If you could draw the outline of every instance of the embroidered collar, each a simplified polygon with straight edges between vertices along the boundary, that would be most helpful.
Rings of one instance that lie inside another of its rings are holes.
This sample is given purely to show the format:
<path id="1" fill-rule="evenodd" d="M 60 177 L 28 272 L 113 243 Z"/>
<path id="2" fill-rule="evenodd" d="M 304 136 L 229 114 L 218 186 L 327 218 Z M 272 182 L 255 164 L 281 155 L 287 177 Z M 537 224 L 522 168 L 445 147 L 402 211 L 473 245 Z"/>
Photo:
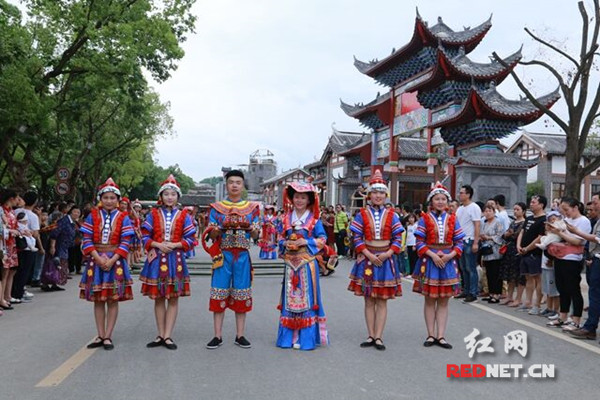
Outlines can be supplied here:
<path id="1" fill-rule="evenodd" d="M 311 212 L 307 209 L 299 218 L 297 215 L 296 210 L 293 210 L 291 218 L 291 222 L 292 226 L 297 227 L 305 225 L 307 220 L 310 213 Z"/>

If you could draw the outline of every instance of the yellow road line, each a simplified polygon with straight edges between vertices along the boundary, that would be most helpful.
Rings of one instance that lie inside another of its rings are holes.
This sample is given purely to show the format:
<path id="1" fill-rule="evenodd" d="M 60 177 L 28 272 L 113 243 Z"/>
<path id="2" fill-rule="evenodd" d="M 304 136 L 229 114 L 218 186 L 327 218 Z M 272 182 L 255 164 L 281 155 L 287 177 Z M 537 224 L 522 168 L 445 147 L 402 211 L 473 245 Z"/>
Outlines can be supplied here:
<path id="1" fill-rule="evenodd" d="M 550 328 L 538 325 L 529 321 L 522 319 L 483 305 L 470 303 L 469 305 L 492 314 L 496 315 L 520 324 L 567 342 L 600 355 L 600 347 L 588 343 L 583 339 L 577 339 L 573 338 L 566 333 L 562 332 L 562 329 L 558 328 Z"/>
<path id="2" fill-rule="evenodd" d="M 52 387 L 57 386 L 88 359 L 98 349 L 88 349 L 84 346 L 72 356 L 38 383 L 37 383 L 35 387 Z"/>

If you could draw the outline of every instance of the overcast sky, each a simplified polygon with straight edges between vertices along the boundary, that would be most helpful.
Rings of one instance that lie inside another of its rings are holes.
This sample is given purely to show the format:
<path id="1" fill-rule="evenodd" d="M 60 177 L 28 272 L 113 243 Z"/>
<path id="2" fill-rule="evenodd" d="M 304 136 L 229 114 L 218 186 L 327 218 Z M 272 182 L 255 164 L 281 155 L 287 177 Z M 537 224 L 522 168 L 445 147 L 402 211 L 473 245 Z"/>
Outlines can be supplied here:
<path id="1" fill-rule="evenodd" d="M 220 174 L 221 167 L 247 163 L 249 154 L 258 149 L 271 149 L 281 171 L 307 164 L 320 157 L 332 130 L 332 122 L 340 130 L 363 131 L 356 121 L 344 114 L 339 107 L 339 98 L 349 103 L 371 101 L 379 90 L 382 94 L 387 91 L 353 67 L 353 55 L 364 61 L 389 55 L 392 48 L 399 48 L 409 42 L 413 32 L 416 6 L 424 19 L 433 25 L 440 15 L 453 30 L 462 30 L 464 26 L 476 27 L 493 14 L 491 30 L 471 56 L 474 61 L 487 62 L 493 50 L 506 57 L 523 45 L 524 60 L 530 59 L 540 52 L 539 46 L 531 41 L 523 30 L 525 26 L 574 48 L 579 46 L 580 21 L 576 0 L 425 0 L 421 1 L 403 0 L 388 1 L 368 0 L 198 0 L 193 12 L 198 16 L 196 32 L 183 46 L 187 53 L 168 82 L 155 86 L 164 101 L 169 101 L 177 135 L 157 143 L 157 159 L 162 166 L 178 163 L 183 171 L 197 180 Z M 539 96 L 556 88 L 549 75 L 519 66 L 518 73 L 534 80 L 533 86 Z M 520 92 L 508 78 L 498 89 L 507 97 L 518 98 Z M 541 122 L 529 129 L 537 131 L 558 129 Z"/>

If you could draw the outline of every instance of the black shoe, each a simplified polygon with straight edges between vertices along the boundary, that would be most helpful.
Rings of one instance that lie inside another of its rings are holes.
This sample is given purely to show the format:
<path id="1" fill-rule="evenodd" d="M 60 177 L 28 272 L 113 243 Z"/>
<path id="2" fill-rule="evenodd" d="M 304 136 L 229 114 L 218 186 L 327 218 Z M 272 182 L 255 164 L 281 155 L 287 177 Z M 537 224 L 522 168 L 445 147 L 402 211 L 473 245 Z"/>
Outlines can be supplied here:
<path id="1" fill-rule="evenodd" d="M 471 303 L 476 302 L 478 301 L 476 297 L 470 295 L 468 296 L 461 301 L 464 303 Z"/>
<path id="2" fill-rule="evenodd" d="M 463 299 L 467 297 L 467 294 L 463 293 L 460 294 L 456 296 L 453 297 L 456 299 Z"/>
<path id="3" fill-rule="evenodd" d="M 437 344 L 437 340 L 436 338 L 432 336 L 428 336 L 424 342 L 423 345 L 425 347 L 431 347 L 436 344 Z"/>
<path id="4" fill-rule="evenodd" d="M 436 344 L 441 347 L 447 349 L 451 349 L 454 347 L 449 343 L 448 343 L 444 337 L 441 337 L 436 340 Z"/>
<path id="5" fill-rule="evenodd" d="M 40 281 L 38 279 L 37 281 L 33 281 L 31 282 L 30 287 L 35 288 L 40 287 L 41 285 Z"/>
<path id="6" fill-rule="evenodd" d="M 63 291 L 66 289 L 59 286 L 55 285 L 50 288 L 54 291 Z"/>
<path id="7" fill-rule="evenodd" d="M 245 348 L 250 348 L 251 346 L 250 342 L 243 336 L 239 337 L 236 337 L 234 343 L 240 347 Z"/>
<path id="8" fill-rule="evenodd" d="M 497 298 L 490 298 L 488 301 L 488 303 L 493 304 L 497 304 L 501 301 Z"/>
<path id="9" fill-rule="evenodd" d="M 112 340 L 109 338 L 104 338 L 102 342 L 102 344 L 105 350 L 110 350 L 114 349 L 114 346 Z M 107 342 L 109 343 L 106 343 Z"/>
<path id="10" fill-rule="evenodd" d="M 170 350 L 175 350 L 177 349 L 177 345 L 174 342 L 170 337 L 164 339 L 163 343 L 166 348 Z M 170 342 L 170 343 L 168 342 L 169 340 Z"/>
<path id="11" fill-rule="evenodd" d="M 214 337 L 206 346 L 207 349 L 215 349 L 222 345 L 223 341 L 222 338 L 220 338 Z"/>
<path id="12" fill-rule="evenodd" d="M 380 338 L 376 338 L 374 342 L 374 347 L 378 350 L 382 351 L 386 349 L 386 347 L 383 343 L 382 339 Z"/>
<path id="13" fill-rule="evenodd" d="M 483 297 L 482 296 L 481 301 L 485 301 L 488 302 L 493 298 L 491 297 L 487 296 L 489 297 Z"/>
<path id="14" fill-rule="evenodd" d="M 373 347 L 375 344 L 375 340 L 373 337 L 369 336 L 367 340 L 367 341 L 361 343 L 360 346 L 362 348 Z"/>
<path id="15" fill-rule="evenodd" d="M 103 340 L 101 337 L 97 337 L 93 342 L 89 343 L 86 347 L 86 348 L 91 349 L 98 348 L 103 346 Z"/>
<path id="16" fill-rule="evenodd" d="M 41 285 L 41 290 L 45 292 L 49 292 L 53 291 L 52 287 L 51 287 L 47 285 Z"/>
<path id="17" fill-rule="evenodd" d="M 165 339 L 160 336 L 157 336 L 155 340 L 146 344 L 146 347 L 149 348 L 153 348 L 163 346 L 164 344 Z"/>

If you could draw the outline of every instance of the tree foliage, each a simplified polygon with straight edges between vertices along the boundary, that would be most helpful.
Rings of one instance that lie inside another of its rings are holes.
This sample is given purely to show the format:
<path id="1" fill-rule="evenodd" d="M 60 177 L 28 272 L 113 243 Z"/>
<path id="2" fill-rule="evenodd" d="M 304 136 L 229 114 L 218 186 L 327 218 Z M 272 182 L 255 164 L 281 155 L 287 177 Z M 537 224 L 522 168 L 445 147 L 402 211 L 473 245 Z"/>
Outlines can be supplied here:
<path id="1" fill-rule="evenodd" d="M 180 45 L 193 30 L 195 18 L 189 11 L 195 0 L 77 0 L 65 1 L 43 0 L 23 0 L 28 15 L 25 23 L 19 10 L 5 1 L 0 0 L 0 139 L 3 145 L 0 151 L 0 181 L 22 189 L 36 184 L 44 195 L 49 196 L 56 181 L 56 172 L 62 165 L 71 169 L 70 186 L 77 189 L 70 194 L 80 200 L 92 198 L 96 186 L 110 176 L 130 190 L 144 181 L 144 175 L 158 169 L 153 160 L 154 142 L 160 137 L 173 134 L 169 108 L 150 87 L 145 75 L 160 83 L 169 78 L 184 54 Z"/>

